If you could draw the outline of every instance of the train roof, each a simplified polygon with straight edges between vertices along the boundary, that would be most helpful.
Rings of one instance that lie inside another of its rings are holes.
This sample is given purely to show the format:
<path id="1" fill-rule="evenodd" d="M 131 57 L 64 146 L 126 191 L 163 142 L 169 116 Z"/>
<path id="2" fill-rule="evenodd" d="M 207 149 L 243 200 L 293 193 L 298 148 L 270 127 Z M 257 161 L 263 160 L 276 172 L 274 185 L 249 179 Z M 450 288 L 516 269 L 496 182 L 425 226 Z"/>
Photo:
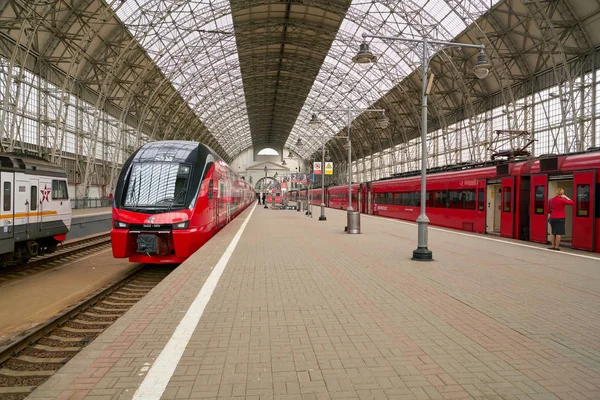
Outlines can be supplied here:
<path id="1" fill-rule="evenodd" d="M 38 173 L 49 174 L 61 177 L 66 177 L 66 171 L 60 166 L 48 161 L 41 157 L 24 153 L 10 152 L 0 152 L 0 168 L 4 171 L 8 170 L 14 172 Z"/>
<path id="2" fill-rule="evenodd" d="M 210 155 L 215 160 L 222 160 L 218 154 L 208 146 L 198 142 L 188 141 L 181 141 L 172 140 L 168 141 L 158 141 L 148 142 L 138 149 L 133 158 L 133 162 L 176 162 L 180 163 L 184 162 L 196 164 L 199 160 L 204 162 Z"/>
<path id="3" fill-rule="evenodd" d="M 473 163 L 469 163 L 467 162 L 444 166 L 429 168 L 426 170 L 427 175 L 449 172 L 464 171 L 489 167 L 493 167 L 504 164 L 514 163 L 533 162 L 547 158 L 564 157 L 577 156 L 596 152 L 600 152 L 600 147 L 594 147 L 585 151 L 562 154 L 546 154 L 538 157 L 522 158 L 511 160 L 498 160 Z M 406 172 L 394 174 L 388 177 L 373 181 L 371 182 L 378 182 L 401 178 L 417 176 L 421 174 L 421 170 L 415 170 Z"/>

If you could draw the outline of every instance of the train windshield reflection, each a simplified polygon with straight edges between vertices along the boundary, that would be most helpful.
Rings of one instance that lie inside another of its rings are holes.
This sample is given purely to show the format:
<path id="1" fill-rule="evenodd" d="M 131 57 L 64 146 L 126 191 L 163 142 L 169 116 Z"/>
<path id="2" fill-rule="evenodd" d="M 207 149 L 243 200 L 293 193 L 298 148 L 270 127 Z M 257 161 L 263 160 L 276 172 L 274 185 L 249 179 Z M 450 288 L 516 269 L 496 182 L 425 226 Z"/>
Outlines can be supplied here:
<path id="1" fill-rule="evenodd" d="M 134 163 L 129 176 L 124 207 L 133 207 L 172 208 L 185 206 L 187 190 L 189 185 L 191 166 L 188 164 L 147 162 L 145 163 Z"/>

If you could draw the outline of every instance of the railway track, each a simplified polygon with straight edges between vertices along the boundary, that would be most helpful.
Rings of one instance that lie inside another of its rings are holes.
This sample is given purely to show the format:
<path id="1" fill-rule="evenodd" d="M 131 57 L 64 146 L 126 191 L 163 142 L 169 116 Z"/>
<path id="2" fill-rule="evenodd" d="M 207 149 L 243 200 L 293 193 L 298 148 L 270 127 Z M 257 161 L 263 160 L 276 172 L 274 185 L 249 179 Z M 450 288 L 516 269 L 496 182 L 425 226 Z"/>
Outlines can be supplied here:
<path id="1" fill-rule="evenodd" d="M 17 400 L 23 399 L 44 382 L 88 344 L 143 297 L 173 270 L 174 266 L 158 265 L 142 265 L 129 273 L 126 277 L 94 294 L 18 340 L 0 350 L 0 399 Z"/>
<path id="2" fill-rule="evenodd" d="M 60 245 L 54 253 L 36 257 L 28 263 L 10 267 L 0 268 L 0 284 L 12 279 L 25 276 L 45 270 L 50 269 L 75 259 L 110 247 L 110 236 L 108 232 L 83 239 Z"/>

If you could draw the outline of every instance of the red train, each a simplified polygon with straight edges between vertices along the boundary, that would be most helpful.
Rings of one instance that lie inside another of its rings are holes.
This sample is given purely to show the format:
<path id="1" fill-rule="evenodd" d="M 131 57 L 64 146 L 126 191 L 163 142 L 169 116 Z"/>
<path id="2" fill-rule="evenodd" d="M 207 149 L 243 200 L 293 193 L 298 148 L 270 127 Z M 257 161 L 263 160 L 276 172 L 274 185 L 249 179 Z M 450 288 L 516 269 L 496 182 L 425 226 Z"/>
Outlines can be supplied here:
<path id="1" fill-rule="evenodd" d="M 532 159 L 499 163 L 465 164 L 428 171 L 427 186 L 427 213 L 432 225 L 474 232 L 500 235 L 506 237 L 547 244 L 550 231 L 547 223 L 548 199 L 554 196 L 556 188 L 563 187 L 565 194 L 575 201 L 575 206 L 567 207 L 566 232 L 562 242 L 577 249 L 600 252 L 600 197 L 597 193 L 600 189 L 600 150 L 591 149 L 586 152 L 563 155 L 551 155 Z M 420 170 L 410 173 L 400 174 L 395 178 L 352 185 L 353 208 L 363 213 L 414 221 L 420 213 Z M 326 187 L 326 206 L 346 210 L 348 202 L 348 186 Z M 312 205 L 320 205 L 321 189 L 313 189 Z"/>
<path id="2" fill-rule="evenodd" d="M 123 166 L 115 191 L 113 211 L 113 227 L 111 234 L 113 255 L 117 258 L 128 258 L 131 262 L 154 263 L 181 263 L 197 250 L 215 234 L 255 200 L 255 193 L 252 187 L 242 179 L 210 148 L 197 142 L 177 141 L 159 141 L 145 144 L 131 156 Z"/>

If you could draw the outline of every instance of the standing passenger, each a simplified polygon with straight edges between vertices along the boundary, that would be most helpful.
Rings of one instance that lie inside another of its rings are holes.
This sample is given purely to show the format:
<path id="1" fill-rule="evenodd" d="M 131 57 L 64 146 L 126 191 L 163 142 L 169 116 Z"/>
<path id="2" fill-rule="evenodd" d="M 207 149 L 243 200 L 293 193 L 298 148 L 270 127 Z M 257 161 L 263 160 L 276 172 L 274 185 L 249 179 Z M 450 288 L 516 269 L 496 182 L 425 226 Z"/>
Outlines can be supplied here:
<path id="1" fill-rule="evenodd" d="M 259 205 L 261 204 L 260 193 L 257 192 L 256 195 L 256 197 L 258 201 L 258 205 Z"/>
<path id="2" fill-rule="evenodd" d="M 266 195 L 263 191 L 262 198 L 262 203 L 264 206 L 266 199 Z"/>
<path id="3" fill-rule="evenodd" d="M 559 245 L 560 247 L 561 235 L 565 235 L 565 221 L 566 217 L 565 210 L 565 205 L 572 205 L 575 203 L 564 194 L 564 189 L 558 188 L 556 191 L 556 196 L 549 200 L 550 215 L 549 220 L 552 232 L 552 245 L 549 249 L 560 251 Z"/>

